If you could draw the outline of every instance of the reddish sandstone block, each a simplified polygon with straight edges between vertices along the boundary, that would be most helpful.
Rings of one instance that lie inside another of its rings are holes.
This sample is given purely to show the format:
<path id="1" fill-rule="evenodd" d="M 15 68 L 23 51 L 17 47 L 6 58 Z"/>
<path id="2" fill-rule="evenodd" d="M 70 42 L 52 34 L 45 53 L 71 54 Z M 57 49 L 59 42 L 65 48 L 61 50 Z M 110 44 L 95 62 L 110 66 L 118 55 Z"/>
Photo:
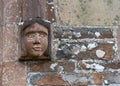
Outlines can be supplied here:
<path id="1" fill-rule="evenodd" d="M 83 62 L 79 62 L 78 67 L 79 67 L 83 69 L 87 69 L 85 64 Z"/>
<path id="2" fill-rule="evenodd" d="M 2 0 L 0 0 L 0 27 L 3 23 L 3 4 Z"/>
<path id="3" fill-rule="evenodd" d="M 53 71 L 50 67 L 50 65 L 53 63 L 49 61 L 42 61 L 40 62 L 30 63 L 29 66 L 30 64 L 29 68 L 30 66 L 29 70 L 30 69 L 29 71 L 32 72 L 53 72 Z"/>
<path id="4" fill-rule="evenodd" d="M 89 78 L 88 80 L 88 84 L 91 85 L 102 85 L 102 74 L 100 73 L 81 73 L 80 75 L 85 77 L 85 76 Z"/>
<path id="5" fill-rule="evenodd" d="M 41 10 L 37 7 L 39 6 L 39 2 L 37 0 L 33 1 L 27 0 L 21 1 L 22 5 L 21 3 L 22 9 L 23 14 L 22 12 L 22 14 L 23 20 L 27 20 L 27 19 L 35 17 L 40 17 L 38 16 L 41 14 L 38 13 L 37 12 L 39 11 L 37 10 Z M 39 14 L 39 15 L 38 15 L 36 14 Z M 34 5 L 33 6 L 33 4 L 34 4 Z M 31 7 L 32 7 L 32 8 L 31 9 Z"/>
<path id="6" fill-rule="evenodd" d="M 73 72 L 75 67 L 75 64 L 72 62 L 67 61 L 57 62 L 56 60 L 56 63 L 49 61 L 43 61 L 39 62 L 33 62 L 32 64 L 32 62 L 29 64 L 30 66 L 29 65 L 30 69 L 29 67 L 30 70 L 28 71 L 33 72 L 58 72 L 62 69 L 60 69 L 62 66 L 63 70 L 63 71 L 68 72 Z M 53 68 L 52 65 L 53 65 L 56 64 Z"/>
<path id="7" fill-rule="evenodd" d="M 115 69 L 119 69 L 120 67 L 120 62 L 116 62 L 114 63 L 108 63 L 104 65 L 108 70 L 110 68 Z"/>
<path id="8" fill-rule="evenodd" d="M 114 44 L 113 46 L 113 44 L 101 43 L 97 45 L 99 46 L 91 50 L 87 50 L 86 52 L 80 52 L 78 55 L 78 59 L 86 59 L 90 58 L 95 59 L 110 60 L 114 58 L 114 55 L 115 51 L 113 49 Z M 105 52 L 105 53 L 104 57 L 101 58 L 97 57 L 96 52 L 96 50 L 101 50 Z"/>
<path id="9" fill-rule="evenodd" d="M 73 72 L 75 68 L 75 64 L 73 62 L 67 61 L 61 61 L 63 62 L 58 62 L 58 64 L 56 68 L 59 68 L 60 66 L 64 68 L 63 71 L 68 72 Z"/>
<path id="10" fill-rule="evenodd" d="M 106 72 L 103 74 L 104 80 L 108 80 L 108 76 L 109 74 L 110 73 Z"/>
<path id="11" fill-rule="evenodd" d="M 102 74 L 98 73 L 93 73 L 92 75 L 93 77 L 93 81 L 95 82 L 91 82 L 91 84 L 102 85 Z"/>
<path id="12" fill-rule="evenodd" d="M 57 75 L 49 75 L 48 76 L 44 76 L 38 81 L 33 83 L 34 85 L 43 86 L 41 85 L 45 86 L 43 85 L 54 86 L 65 86 L 69 84 L 63 80 L 61 76 Z"/>
<path id="13" fill-rule="evenodd" d="M 18 40 L 19 36 L 18 38 L 19 34 L 18 36 L 18 26 L 17 28 L 15 23 L 14 25 L 12 24 L 7 24 L 6 27 L 3 28 L 3 33 L 4 31 L 3 35 L 4 43 L 3 48 L 4 46 L 3 51 L 4 51 L 3 54 L 3 59 L 4 63 L 6 61 L 13 61 L 14 59 L 14 61 L 18 59 L 19 58 L 18 53 L 18 43 L 19 45 Z"/>
<path id="14" fill-rule="evenodd" d="M 25 65 L 22 64 L 17 62 L 4 62 L 3 64 L 2 79 L 2 86 L 27 86 L 27 80 L 26 77 L 27 79 L 27 74 L 25 73 L 27 73 Z"/>
<path id="15" fill-rule="evenodd" d="M 56 30 L 54 30 L 54 37 L 57 38 L 67 38 L 71 37 L 73 39 L 77 39 L 92 38 L 100 39 L 109 38 L 113 38 L 113 33 L 110 28 L 98 28 L 100 27 L 96 28 L 84 28 L 86 27 L 80 28 L 70 28 L 60 27 L 62 28 L 56 27 Z"/>
<path id="16" fill-rule="evenodd" d="M 33 1 L 28 0 L 25 0 L 21 1 L 22 5 L 21 4 L 22 8 L 22 14 L 23 20 L 26 20 L 30 18 L 37 17 L 42 17 L 42 18 L 47 20 L 52 21 L 52 18 L 53 20 L 55 16 L 54 13 L 54 9 L 52 9 L 53 5 L 52 4 L 48 4 L 49 2 L 50 1 L 42 0 L 31 0 Z"/>
<path id="17" fill-rule="evenodd" d="M 55 13 L 54 8 L 54 4 L 48 4 L 49 3 L 53 3 L 53 1 L 48 1 L 47 5 L 47 13 L 46 11 L 47 16 L 46 16 L 49 21 L 54 22 L 55 20 Z"/>
<path id="18" fill-rule="evenodd" d="M 112 31 L 111 32 L 110 28 L 83 28 L 83 30 L 81 32 L 81 38 L 97 38 L 101 39 L 108 38 L 113 38 Z M 97 37 L 96 34 L 96 32 L 100 34 L 101 35 Z"/>
<path id="19" fill-rule="evenodd" d="M 19 4 L 21 4 L 16 1 L 18 0 L 11 0 L 7 1 L 9 0 L 5 0 L 3 1 L 4 5 L 4 17 L 5 15 L 4 19 L 5 17 L 5 22 L 17 22 L 18 21 L 18 17 L 20 17 L 20 9 Z"/>
<path id="20" fill-rule="evenodd" d="M 57 53 L 56 55 L 58 59 L 63 59 L 61 58 L 67 59 L 74 58 L 78 60 L 87 59 L 96 59 L 107 60 L 111 60 L 115 57 L 116 53 L 115 51 L 116 51 L 115 45 L 113 40 L 112 42 L 111 40 L 111 43 L 99 42 L 101 43 L 97 42 L 92 41 L 94 42 L 79 42 L 76 40 L 72 41 L 68 39 L 63 39 L 65 40 L 61 40 L 61 42 L 58 47 Z"/>

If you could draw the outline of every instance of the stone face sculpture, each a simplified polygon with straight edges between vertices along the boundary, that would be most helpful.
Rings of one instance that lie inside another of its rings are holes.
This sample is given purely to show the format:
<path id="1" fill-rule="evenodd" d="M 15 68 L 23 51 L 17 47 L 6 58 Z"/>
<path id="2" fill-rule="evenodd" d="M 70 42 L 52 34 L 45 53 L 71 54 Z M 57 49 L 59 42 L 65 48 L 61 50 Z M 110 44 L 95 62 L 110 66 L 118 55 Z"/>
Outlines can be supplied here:
<path id="1" fill-rule="evenodd" d="M 34 18 L 30 20 L 24 22 L 21 32 L 21 43 L 22 43 L 21 45 L 23 54 L 22 55 L 20 59 L 21 60 L 33 60 L 46 59 L 50 59 L 50 38 L 49 40 L 50 36 L 50 23 L 48 22 L 46 22 L 40 18 Z"/>

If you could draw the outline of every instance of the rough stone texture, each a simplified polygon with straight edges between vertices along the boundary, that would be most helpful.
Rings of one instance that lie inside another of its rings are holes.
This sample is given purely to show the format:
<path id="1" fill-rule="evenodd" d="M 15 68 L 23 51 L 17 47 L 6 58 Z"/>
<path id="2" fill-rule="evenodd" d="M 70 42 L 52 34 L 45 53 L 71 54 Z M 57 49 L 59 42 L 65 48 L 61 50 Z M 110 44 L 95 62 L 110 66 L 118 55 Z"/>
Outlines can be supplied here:
<path id="1" fill-rule="evenodd" d="M 42 62 L 32 62 L 27 65 L 29 65 L 28 68 L 30 72 L 63 72 L 61 71 L 69 72 L 73 72 L 75 67 L 75 66 L 74 62 L 68 61 L 56 62 L 58 61 L 54 62 L 49 61 L 46 61 Z"/>
<path id="2" fill-rule="evenodd" d="M 107 68 L 118 69 L 119 69 L 120 65 L 120 62 L 114 62 L 116 63 L 111 63 L 105 64 L 106 69 Z"/>
<path id="3" fill-rule="evenodd" d="M 56 17 L 58 17 L 58 21 L 57 23 L 61 25 L 61 24 L 64 25 L 70 25 L 74 26 L 79 25 L 77 26 L 82 25 L 103 25 L 101 26 L 106 25 L 119 25 L 120 23 L 120 8 L 119 3 L 120 5 L 120 0 L 99 0 L 101 1 L 93 0 L 73 0 L 75 1 L 71 0 L 56 0 L 54 1 L 56 6 L 55 5 L 57 12 L 58 16 Z"/>
<path id="4" fill-rule="evenodd" d="M 3 61 L 14 61 L 18 59 L 19 58 L 18 55 L 18 40 L 17 42 L 18 38 L 18 34 L 17 36 L 18 32 L 18 28 L 16 24 L 8 24 L 3 28 L 4 30 L 3 29 L 4 33 L 3 31 L 4 35 L 4 45 L 3 52 L 4 50 L 3 57 Z"/>
<path id="5" fill-rule="evenodd" d="M 34 0 L 36 1 L 32 0 L 34 1 L 28 0 L 22 0 L 24 1 L 20 0 L 22 1 L 19 0 L 19 4 L 21 7 L 21 12 L 20 13 L 22 17 L 21 16 L 22 20 L 26 20 L 30 18 L 37 17 L 42 17 L 43 19 L 51 21 L 51 22 L 55 21 L 54 6 L 53 1 L 51 0 Z"/>
<path id="6" fill-rule="evenodd" d="M 3 58 L 2 60 L 3 54 L 3 43 L 2 34 L 3 36 L 2 32 L 3 30 L 1 29 L 3 29 L 1 25 L 0 28 L 1 28 L 0 31 L 1 32 L 0 37 L 1 41 L 0 42 L 0 86 L 2 85 L 2 68 Z"/>
<path id="7" fill-rule="evenodd" d="M 29 71 L 32 72 L 54 72 L 50 67 L 50 65 L 53 63 L 49 61 L 43 61 L 45 62 L 39 61 L 41 62 L 34 62 L 28 63 L 29 67 Z"/>
<path id="8" fill-rule="evenodd" d="M 23 64 L 16 62 L 4 62 L 2 66 L 3 66 L 3 70 L 2 75 L 3 76 L 2 79 L 2 86 L 26 86 L 27 85 L 26 82 L 26 76 L 27 78 L 26 71 L 25 64 Z"/>
<path id="9" fill-rule="evenodd" d="M 0 86 L 2 86 L 2 61 L 0 61 Z M 1 59 L 0 58 L 0 60 L 1 60 Z"/>
<path id="10" fill-rule="evenodd" d="M 119 41 L 120 37 L 120 27 L 116 30 L 117 36 L 117 41 L 118 49 L 119 59 L 120 61 L 120 39 Z"/>
<path id="11" fill-rule="evenodd" d="M 0 27 L 3 23 L 3 4 L 2 0 L 0 0 Z"/>
<path id="12" fill-rule="evenodd" d="M 20 16 L 19 13 L 19 5 L 17 0 L 5 0 L 3 1 L 4 5 L 3 8 L 4 6 L 3 12 L 5 12 L 1 14 L 3 14 L 3 19 L 2 28 L 0 29 L 2 33 L 1 32 L 2 38 L 0 42 L 0 46 L 4 47 L 0 49 L 3 49 L 1 50 L 2 54 L 0 58 L 2 59 L 2 65 L 1 63 L 2 69 L 2 75 L 0 79 L 2 80 L 2 85 L 0 86 L 26 86 L 27 84 L 27 77 L 26 79 L 27 75 L 26 74 L 27 72 L 25 63 L 24 66 L 22 63 L 18 62 L 18 59 L 20 55 L 19 54 L 19 49 L 18 51 L 19 43 L 19 28 L 18 24 Z M 1 43 L 2 41 L 2 45 Z"/>
<path id="13" fill-rule="evenodd" d="M 0 40 L 0 86 L 58 86 L 95 86 L 93 85 L 100 86 L 120 86 L 120 61 L 119 63 L 120 57 L 120 31 L 117 25 L 120 25 L 120 0 L 47 0 L 49 1 L 43 0 L 0 0 Z M 19 62 L 18 59 L 20 56 L 20 51 L 21 49 L 19 45 L 20 41 L 19 36 L 20 29 L 19 25 L 21 25 L 21 20 L 25 20 L 35 16 L 40 16 L 51 21 L 52 22 L 56 20 L 51 26 L 52 28 L 52 39 L 51 43 L 52 47 L 52 61 L 37 61 Z M 54 14 L 55 11 L 55 16 Z"/>
<path id="14" fill-rule="evenodd" d="M 111 84 L 120 84 L 120 79 L 119 81 L 120 75 L 120 73 L 109 73 L 108 76 L 108 82 Z"/>
<path id="15" fill-rule="evenodd" d="M 62 50 L 58 50 L 57 53 L 57 57 L 59 58 L 63 58 L 68 59 L 72 58 L 81 60 L 82 59 L 97 59 L 110 60 L 114 58 L 114 51 L 113 48 L 112 50 L 113 46 L 112 44 L 98 44 L 98 46 L 91 50 L 88 50 L 87 48 L 87 50 L 83 52 L 80 50 L 79 51 L 80 47 L 79 49 L 80 46 L 84 45 L 88 46 L 89 45 L 85 43 L 75 44 L 71 44 L 67 43 L 71 46 L 63 45 L 59 45 L 61 46 L 57 48 L 61 48 L 64 47 L 64 49 Z M 98 50 L 98 49 L 102 50 L 106 53 L 105 54 L 103 58 L 99 58 L 96 54 L 96 50 Z M 76 46 L 77 44 L 78 46 L 78 47 Z"/>
<path id="16" fill-rule="evenodd" d="M 22 20 L 26 20 L 30 18 L 37 17 L 44 17 L 45 19 L 46 13 L 43 9 L 46 9 L 46 0 L 38 0 L 34 1 L 34 0 L 33 1 L 29 0 L 22 0 L 24 1 L 20 0 L 19 0 L 21 7 L 21 16 Z M 43 8 L 40 7 L 41 5 L 42 7 Z"/>
<path id="17" fill-rule="evenodd" d="M 20 17 L 19 14 L 20 16 L 19 12 L 19 8 L 20 10 L 19 5 L 17 0 L 11 0 L 7 1 L 9 0 L 5 0 L 3 1 L 4 5 L 4 16 L 5 24 L 14 22 L 18 22 L 18 21 Z"/>
<path id="18" fill-rule="evenodd" d="M 67 27 L 69 28 L 64 27 L 58 28 L 60 27 L 56 27 L 54 31 L 54 37 L 57 39 L 53 41 L 57 42 L 55 43 L 57 44 L 53 44 L 57 46 L 57 51 L 56 56 L 59 58 L 63 58 L 68 59 L 72 58 L 81 60 L 82 59 L 98 59 L 109 60 L 113 59 L 115 55 L 114 52 L 115 54 L 115 48 L 114 50 L 115 44 L 115 39 L 113 37 L 113 33 L 112 29 L 108 28 L 86 28 L 88 27 L 84 28 L 71 28 Z M 104 53 L 103 57 L 99 57 L 97 52 L 98 50 L 101 51 L 105 52 Z M 104 40 L 105 39 L 107 40 Z"/>
<path id="19" fill-rule="evenodd" d="M 113 77 L 118 77 L 114 79 L 114 81 L 111 81 L 112 78 L 110 77 L 115 74 L 113 73 L 87 73 L 73 74 L 74 73 L 61 74 L 59 75 L 55 73 L 54 74 L 52 73 L 44 74 L 46 73 L 30 73 L 28 74 L 29 80 L 29 85 L 39 85 L 37 86 L 46 85 L 51 86 L 55 85 L 60 86 L 86 86 L 91 84 L 92 85 L 97 85 L 97 86 L 101 85 L 99 86 L 103 85 L 114 84 L 111 82 L 119 82 L 118 80 L 116 81 L 115 80 L 120 76 L 115 76 Z M 104 82 L 107 81 L 108 83 L 108 84 Z M 116 83 L 118 84 L 120 83 Z"/>
<path id="20" fill-rule="evenodd" d="M 28 76 L 30 80 L 28 81 L 30 81 L 29 84 L 30 85 L 38 85 L 39 86 L 46 85 L 50 86 L 48 85 L 52 86 L 57 85 L 64 86 L 65 84 L 65 86 L 69 84 L 63 80 L 61 76 L 54 73 L 55 74 L 51 73 L 53 74 L 50 73 L 46 74 L 42 73 L 44 74 L 39 73 L 33 74 L 32 73 L 28 75 Z M 58 83 L 59 83 L 59 84 L 58 85 Z"/>
<path id="21" fill-rule="evenodd" d="M 111 28 L 106 28 L 102 27 L 104 28 L 96 27 L 55 27 L 54 33 L 54 37 L 57 38 L 69 38 L 76 39 L 91 38 L 101 39 L 108 38 L 113 38 L 113 33 Z"/>
<path id="22" fill-rule="evenodd" d="M 55 85 L 60 85 L 64 86 L 68 85 L 67 82 L 64 81 L 61 76 L 57 75 L 47 75 L 43 77 L 38 81 L 33 83 L 40 86 L 41 85 L 51 85 L 51 86 Z M 60 84 L 58 84 L 58 83 L 59 83 Z"/>
<path id="23" fill-rule="evenodd" d="M 61 61 L 63 62 L 58 62 L 58 65 L 55 67 L 59 73 L 61 68 L 62 69 L 63 66 L 63 70 L 61 71 L 69 72 L 73 72 L 75 68 L 75 63 L 71 61 Z"/>
<path id="24" fill-rule="evenodd" d="M 1 39 L 0 44 L 0 86 L 2 86 L 2 65 L 3 61 L 2 63 L 3 58 L 2 60 L 3 54 L 3 36 L 2 38 L 3 34 L 3 26 L 2 28 L 3 20 L 3 13 L 2 15 L 3 11 L 3 4 L 2 0 L 0 0 L 0 41 Z"/>

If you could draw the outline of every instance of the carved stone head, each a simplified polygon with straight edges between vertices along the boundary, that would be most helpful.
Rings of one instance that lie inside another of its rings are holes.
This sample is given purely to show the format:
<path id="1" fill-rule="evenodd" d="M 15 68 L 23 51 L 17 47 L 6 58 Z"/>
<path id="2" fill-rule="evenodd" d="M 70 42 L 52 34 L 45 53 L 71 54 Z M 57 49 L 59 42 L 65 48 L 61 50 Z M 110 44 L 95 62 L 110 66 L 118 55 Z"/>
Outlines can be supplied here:
<path id="1" fill-rule="evenodd" d="M 49 51 L 50 45 L 50 38 L 49 40 L 50 36 L 50 23 L 46 22 L 43 20 L 39 18 L 35 18 L 30 20 L 24 22 L 24 23 L 21 33 L 22 49 L 23 53 L 22 58 L 19 59 L 22 60 L 32 60 L 45 59 L 49 59 L 50 49 Z"/>

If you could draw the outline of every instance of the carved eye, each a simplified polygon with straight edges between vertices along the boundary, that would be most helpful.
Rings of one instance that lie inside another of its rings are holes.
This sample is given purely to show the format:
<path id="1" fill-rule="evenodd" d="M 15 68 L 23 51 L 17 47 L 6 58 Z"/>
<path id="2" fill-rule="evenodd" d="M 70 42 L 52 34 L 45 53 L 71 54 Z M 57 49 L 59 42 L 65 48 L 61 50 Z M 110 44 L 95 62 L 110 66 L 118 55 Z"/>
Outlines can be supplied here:
<path id="1" fill-rule="evenodd" d="M 35 36 L 35 34 L 33 33 L 29 34 L 27 34 L 27 37 L 30 38 L 34 38 Z"/>
<path id="2" fill-rule="evenodd" d="M 38 37 L 43 38 L 47 36 L 47 34 L 43 32 L 38 32 L 40 33 L 29 33 L 26 35 L 28 39 L 35 39 L 33 38 Z"/>
<path id="3" fill-rule="evenodd" d="M 41 37 L 46 37 L 46 34 L 42 32 L 40 32 L 39 35 Z"/>

